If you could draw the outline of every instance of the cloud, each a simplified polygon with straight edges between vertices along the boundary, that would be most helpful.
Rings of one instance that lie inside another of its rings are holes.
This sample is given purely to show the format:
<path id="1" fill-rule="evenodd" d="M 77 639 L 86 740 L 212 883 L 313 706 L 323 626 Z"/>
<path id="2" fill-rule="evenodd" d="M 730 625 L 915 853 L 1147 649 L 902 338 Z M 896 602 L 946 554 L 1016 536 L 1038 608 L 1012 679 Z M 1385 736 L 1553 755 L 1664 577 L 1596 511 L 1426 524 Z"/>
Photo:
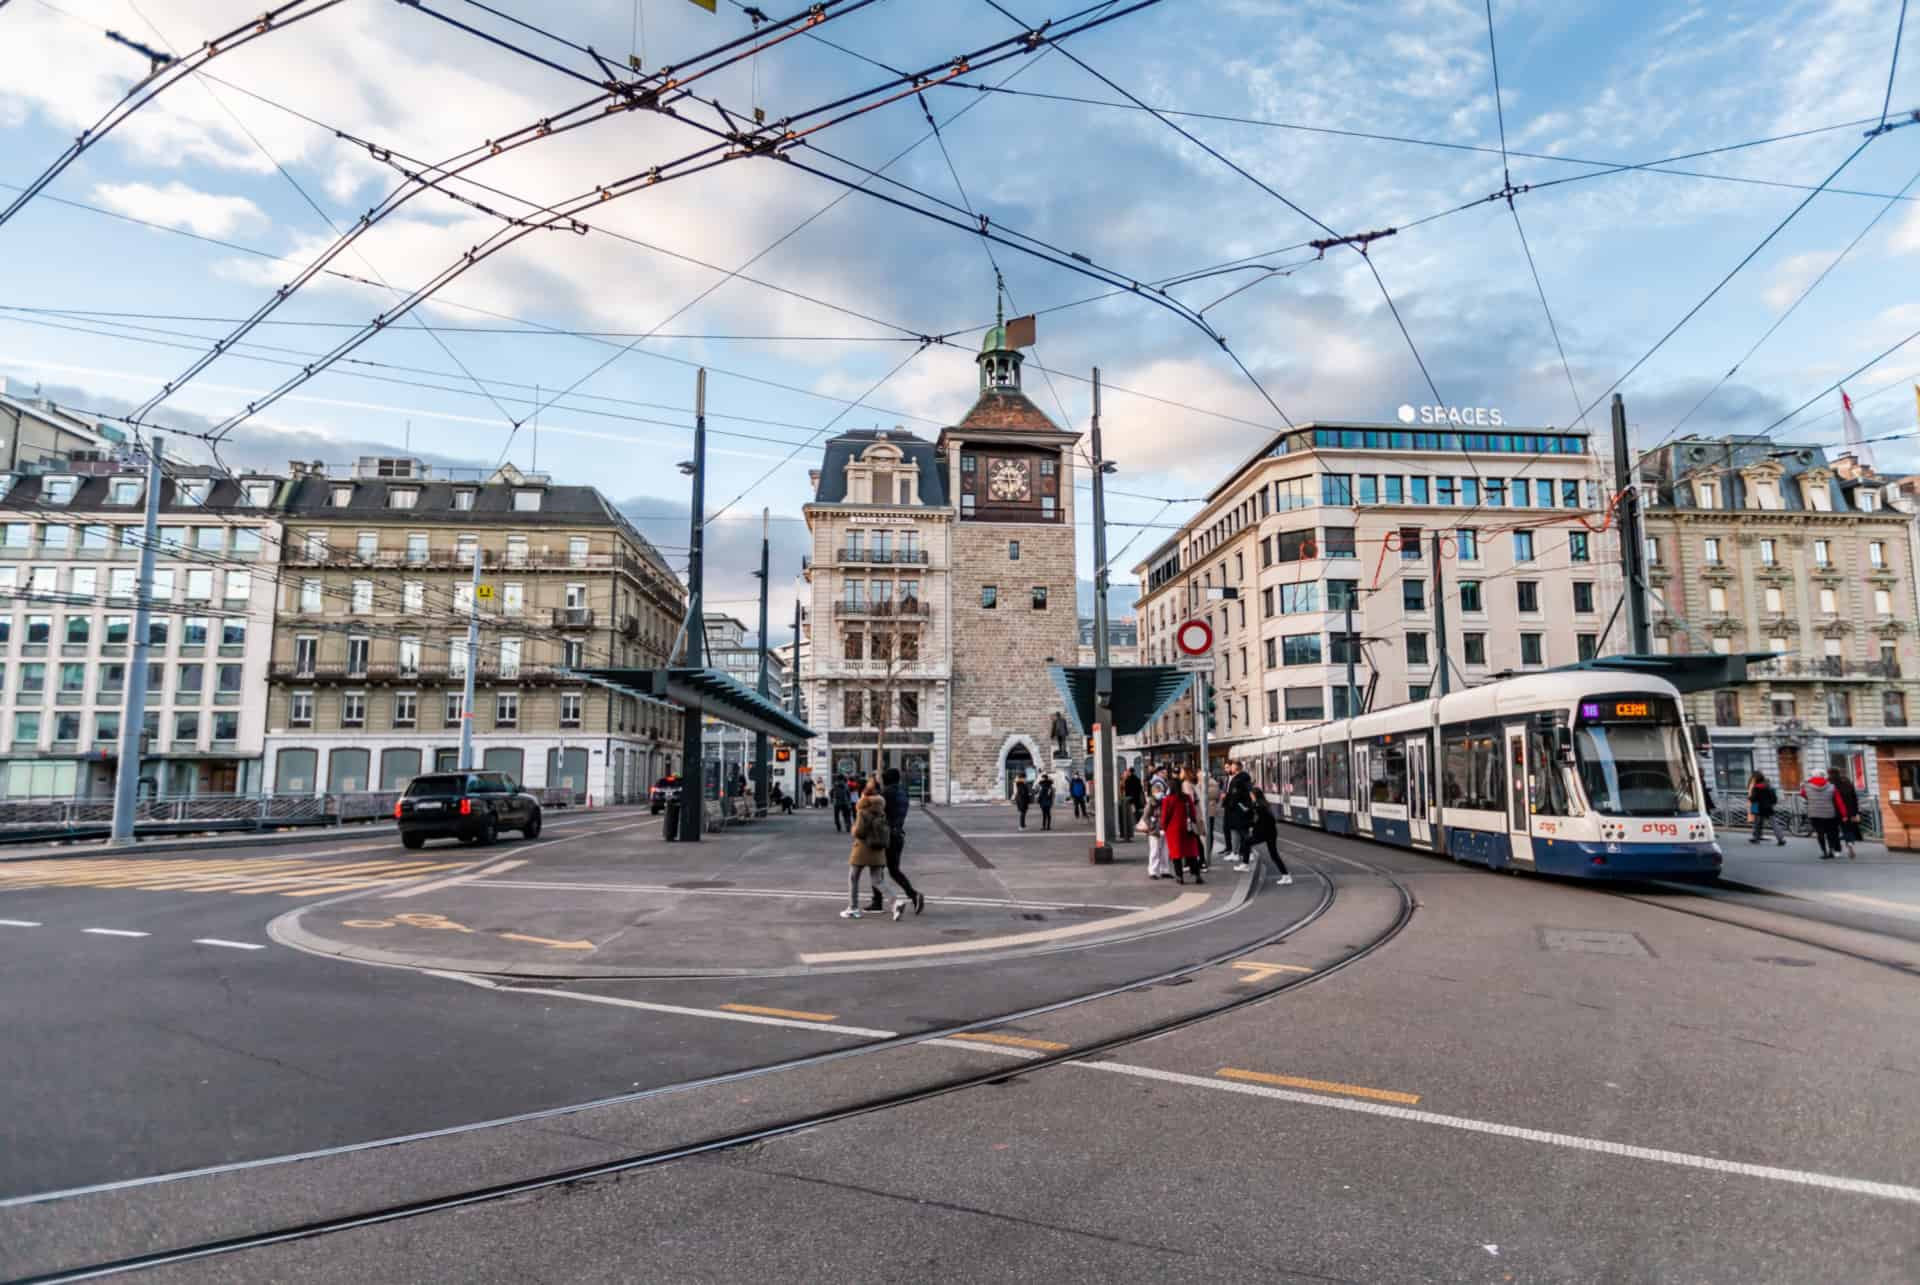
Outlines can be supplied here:
<path id="1" fill-rule="evenodd" d="M 145 183 L 97 184 L 92 190 L 93 201 L 128 216 L 210 237 L 227 237 L 244 227 L 266 223 L 266 215 L 250 198 L 201 192 L 177 180 L 160 187 Z"/>
<path id="2" fill-rule="evenodd" d="M 1834 259 L 1833 253 L 1828 251 L 1812 251 L 1791 256 L 1773 269 L 1770 282 L 1762 292 L 1762 298 L 1769 307 L 1777 312 L 1786 309 Z"/>
<path id="3" fill-rule="evenodd" d="M 1911 208 L 1906 216 L 1895 228 L 1888 241 L 1888 249 L 1895 254 L 1912 254 L 1920 251 L 1920 203 Z"/>

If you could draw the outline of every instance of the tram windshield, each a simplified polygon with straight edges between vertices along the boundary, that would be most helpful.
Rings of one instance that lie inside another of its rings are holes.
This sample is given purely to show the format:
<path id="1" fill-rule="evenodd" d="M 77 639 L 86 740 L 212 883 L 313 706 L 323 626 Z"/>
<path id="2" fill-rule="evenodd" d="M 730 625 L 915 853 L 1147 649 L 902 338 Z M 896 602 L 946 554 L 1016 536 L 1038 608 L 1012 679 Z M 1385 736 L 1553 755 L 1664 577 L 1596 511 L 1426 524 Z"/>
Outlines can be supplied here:
<path id="1" fill-rule="evenodd" d="M 1689 814 L 1698 810 L 1697 784 L 1691 762 L 1691 750 L 1674 701 L 1666 697 L 1631 693 L 1584 699 L 1579 703 L 1574 740 L 1581 783 L 1593 807 L 1604 815 L 1644 817 Z"/>

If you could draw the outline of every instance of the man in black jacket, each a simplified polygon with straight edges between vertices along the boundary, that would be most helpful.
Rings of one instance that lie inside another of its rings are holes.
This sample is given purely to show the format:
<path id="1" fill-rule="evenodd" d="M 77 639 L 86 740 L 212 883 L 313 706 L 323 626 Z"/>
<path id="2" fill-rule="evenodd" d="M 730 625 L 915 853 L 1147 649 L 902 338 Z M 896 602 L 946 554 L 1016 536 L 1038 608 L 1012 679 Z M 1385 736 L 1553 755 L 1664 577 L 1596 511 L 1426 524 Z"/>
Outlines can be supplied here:
<path id="1" fill-rule="evenodd" d="M 1222 798 L 1222 828 L 1224 832 L 1226 853 L 1230 859 L 1237 858 L 1243 866 L 1247 863 L 1251 845 L 1251 829 L 1253 821 L 1252 778 L 1240 763 L 1228 763 L 1229 774 Z"/>
<path id="2" fill-rule="evenodd" d="M 907 901 L 911 899 L 916 915 L 924 911 L 925 897 L 917 892 L 901 870 L 905 823 L 909 808 L 909 800 L 898 768 L 888 768 L 883 775 L 883 790 L 889 833 L 886 861 L 888 876 L 905 896 L 895 898 L 892 917 L 897 921 L 901 916 Z M 880 894 L 876 888 L 871 910 L 883 909 Z"/>

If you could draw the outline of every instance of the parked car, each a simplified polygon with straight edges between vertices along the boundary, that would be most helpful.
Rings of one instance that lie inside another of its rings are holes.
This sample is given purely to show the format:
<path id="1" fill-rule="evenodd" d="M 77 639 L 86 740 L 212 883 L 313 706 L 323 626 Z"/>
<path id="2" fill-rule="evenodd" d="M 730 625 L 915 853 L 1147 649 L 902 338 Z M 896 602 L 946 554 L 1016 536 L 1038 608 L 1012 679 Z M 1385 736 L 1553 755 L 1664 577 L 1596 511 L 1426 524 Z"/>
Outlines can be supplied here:
<path id="1" fill-rule="evenodd" d="M 675 775 L 667 775 L 659 779 L 650 789 L 650 809 L 653 814 L 659 814 L 669 801 L 678 801 L 681 797 L 682 786 L 680 778 Z"/>
<path id="2" fill-rule="evenodd" d="M 467 843 L 491 844 L 502 830 L 519 830 L 528 840 L 538 836 L 543 825 L 541 804 L 508 774 L 494 770 L 427 774 L 413 779 L 394 808 L 403 846 L 416 850 L 429 838 L 456 837 Z"/>

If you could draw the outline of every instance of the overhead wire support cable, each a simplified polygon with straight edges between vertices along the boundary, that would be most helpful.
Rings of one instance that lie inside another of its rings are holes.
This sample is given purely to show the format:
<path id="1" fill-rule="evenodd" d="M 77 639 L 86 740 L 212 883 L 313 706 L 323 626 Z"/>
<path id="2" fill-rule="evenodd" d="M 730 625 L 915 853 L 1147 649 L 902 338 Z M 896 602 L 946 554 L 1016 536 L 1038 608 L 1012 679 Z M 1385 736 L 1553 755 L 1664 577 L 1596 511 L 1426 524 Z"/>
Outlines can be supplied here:
<path id="1" fill-rule="evenodd" d="M 1896 76 L 1904 28 L 1904 21 L 1908 6 L 1908 0 L 1901 0 L 1901 4 L 1896 29 L 1896 34 L 1893 44 L 1889 72 L 1880 120 L 1876 133 L 1885 132 L 1888 128 L 1887 118 Z"/>

